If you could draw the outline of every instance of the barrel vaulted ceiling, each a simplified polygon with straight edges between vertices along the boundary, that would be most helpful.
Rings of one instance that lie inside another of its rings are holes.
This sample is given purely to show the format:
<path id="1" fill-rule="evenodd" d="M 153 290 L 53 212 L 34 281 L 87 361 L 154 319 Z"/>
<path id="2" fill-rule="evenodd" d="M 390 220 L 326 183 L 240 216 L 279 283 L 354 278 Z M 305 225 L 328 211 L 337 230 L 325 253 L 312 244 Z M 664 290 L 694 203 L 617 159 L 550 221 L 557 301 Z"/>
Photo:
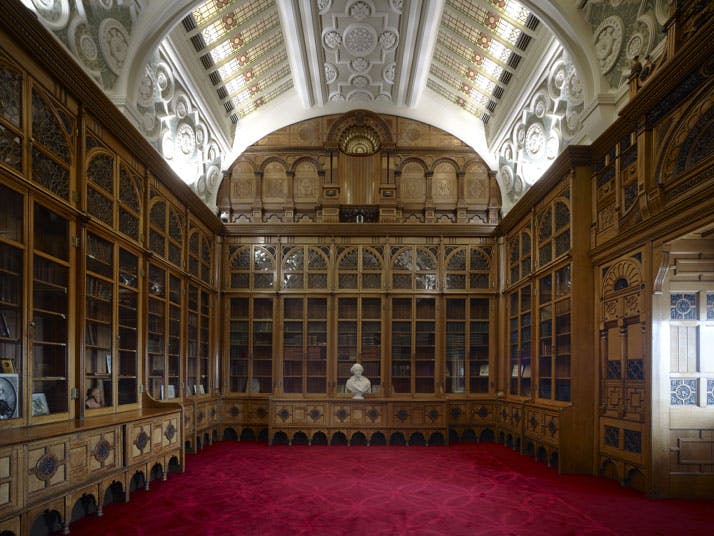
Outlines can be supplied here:
<path id="1" fill-rule="evenodd" d="M 473 147 L 496 172 L 507 211 L 569 143 L 588 143 L 607 128 L 627 99 L 627 79 L 634 56 L 656 58 L 664 48 L 663 26 L 672 10 L 672 0 L 323 0 L 22 0 L 105 92 L 207 204 L 213 208 L 222 173 L 245 148 L 276 129 L 304 119 L 361 108 L 417 119 L 448 131 Z"/>

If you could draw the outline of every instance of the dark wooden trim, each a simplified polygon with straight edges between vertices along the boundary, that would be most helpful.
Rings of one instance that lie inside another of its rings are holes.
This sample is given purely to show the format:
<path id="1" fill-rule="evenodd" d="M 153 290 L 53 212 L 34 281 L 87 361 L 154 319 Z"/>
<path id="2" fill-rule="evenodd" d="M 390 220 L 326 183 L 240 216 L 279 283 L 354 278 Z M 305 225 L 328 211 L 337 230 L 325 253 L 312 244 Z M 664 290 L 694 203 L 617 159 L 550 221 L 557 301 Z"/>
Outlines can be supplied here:
<path id="1" fill-rule="evenodd" d="M 238 237 L 257 236 L 261 237 L 272 236 L 344 236 L 348 237 L 361 236 L 370 237 L 374 236 L 391 237 L 414 236 L 436 236 L 486 238 L 495 236 L 496 227 L 491 225 L 475 224 L 431 223 L 405 224 L 373 223 L 315 223 L 293 224 L 286 223 L 268 224 L 248 224 L 234 223 L 225 225 L 225 238 Z"/>

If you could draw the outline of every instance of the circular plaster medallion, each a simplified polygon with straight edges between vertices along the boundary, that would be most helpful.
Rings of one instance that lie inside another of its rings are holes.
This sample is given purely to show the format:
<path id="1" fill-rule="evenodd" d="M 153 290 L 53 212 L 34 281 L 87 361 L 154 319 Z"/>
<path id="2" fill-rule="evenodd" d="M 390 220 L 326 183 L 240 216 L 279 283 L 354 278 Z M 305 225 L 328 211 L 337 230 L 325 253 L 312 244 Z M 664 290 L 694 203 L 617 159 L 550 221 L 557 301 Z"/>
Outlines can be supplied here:
<path id="1" fill-rule="evenodd" d="M 317 3 L 318 11 L 322 14 L 328 11 L 330 8 L 332 4 L 332 0 L 317 0 Z"/>
<path id="2" fill-rule="evenodd" d="M 583 94 L 583 88 L 582 83 L 578 76 L 574 66 L 570 65 L 566 71 L 566 75 L 564 87 L 565 98 L 570 105 L 575 106 L 582 104 L 584 99 Z"/>
<path id="3" fill-rule="evenodd" d="M 196 124 L 195 127 L 195 132 L 196 144 L 198 148 L 203 148 L 208 136 L 207 135 L 207 131 L 206 127 L 202 124 Z"/>
<path id="4" fill-rule="evenodd" d="M 70 9 L 68 0 L 32 0 L 32 3 L 45 24 L 52 30 L 60 30 L 66 26 L 70 15 Z"/>
<path id="5" fill-rule="evenodd" d="M 358 57 L 350 61 L 350 66 L 352 70 L 358 73 L 362 73 L 367 71 L 370 66 L 370 62 L 366 58 L 362 57 Z"/>
<path id="6" fill-rule="evenodd" d="M 546 158 L 551 160 L 555 158 L 559 153 L 559 149 L 560 143 L 557 135 L 551 135 L 546 143 Z"/>
<path id="7" fill-rule="evenodd" d="M 543 126 L 539 123 L 534 123 L 529 126 L 526 132 L 526 140 L 525 145 L 527 150 L 530 155 L 535 157 L 540 155 L 545 147 L 545 134 Z"/>
<path id="8" fill-rule="evenodd" d="M 336 67 L 332 64 L 328 63 L 324 63 L 324 68 L 326 83 L 330 84 L 334 82 L 337 78 L 338 74 Z"/>
<path id="9" fill-rule="evenodd" d="M 196 140 L 195 133 L 191 126 L 185 123 L 181 123 L 177 129 L 176 138 L 176 145 L 184 155 L 188 156 L 194 153 L 196 146 Z"/>
<path id="10" fill-rule="evenodd" d="M 156 128 L 157 124 L 157 120 L 156 115 L 153 110 L 143 113 L 142 120 L 142 127 L 145 134 L 150 137 L 150 134 L 153 133 Z"/>
<path id="11" fill-rule="evenodd" d="M 392 98 L 390 94 L 384 93 L 380 93 L 374 100 L 377 102 L 391 102 Z"/>
<path id="12" fill-rule="evenodd" d="M 379 42 L 384 50 L 390 50 L 396 47 L 398 42 L 398 36 L 396 32 L 391 30 L 386 30 L 380 34 L 379 38 Z"/>
<path id="13" fill-rule="evenodd" d="M 212 162 L 219 158 L 221 154 L 220 150 L 218 146 L 215 142 L 211 142 L 208 149 L 207 153 L 209 162 Z"/>
<path id="14" fill-rule="evenodd" d="M 643 55 L 644 37 L 639 33 L 634 33 L 630 38 L 627 43 L 626 48 L 626 55 L 631 61 L 635 56 Z"/>
<path id="15" fill-rule="evenodd" d="M 196 184 L 196 189 L 197 193 L 201 196 L 204 196 L 207 190 L 207 187 L 205 177 L 201 176 L 197 181 Z"/>
<path id="16" fill-rule="evenodd" d="M 500 169 L 500 178 L 506 192 L 510 191 L 512 189 L 514 181 L 514 176 L 513 171 L 510 166 L 503 165 Z"/>
<path id="17" fill-rule="evenodd" d="M 330 102 L 344 102 L 345 100 L 345 96 L 338 92 L 337 93 L 333 93 L 329 98 Z"/>
<path id="18" fill-rule="evenodd" d="M 207 178 L 207 183 L 208 187 L 212 189 L 217 186 L 220 178 L 220 171 L 218 167 L 212 164 L 209 168 L 206 174 Z"/>
<path id="19" fill-rule="evenodd" d="M 566 77 L 566 63 L 562 60 L 557 60 L 551 68 L 547 84 L 549 96 L 553 99 L 557 99 L 561 97 L 562 92 Z"/>
<path id="20" fill-rule="evenodd" d="M 91 36 L 85 34 L 80 37 L 79 42 L 79 48 L 84 59 L 87 61 L 93 62 L 97 60 L 98 56 L 98 48 L 95 41 Z"/>
<path id="21" fill-rule="evenodd" d="M 333 30 L 328 30 L 323 36 L 323 42 L 326 48 L 333 49 L 337 48 L 342 42 L 342 37 L 337 31 Z"/>
<path id="22" fill-rule="evenodd" d="M 511 161 L 513 160 L 513 152 L 514 154 L 512 143 L 509 141 L 505 141 L 507 142 L 504 142 L 501 149 L 501 153 L 504 159 Z"/>
<path id="23" fill-rule="evenodd" d="M 173 106 L 175 114 L 181 119 L 185 118 L 192 110 L 191 105 L 186 95 L 182 93 L 178 93 L 173 102 Z"/>
<path id="24" fill-rule="evenodd" d="M 401 13 L 402 11 L 403 4 L 403 0 L 390 0 L 390 6 L 392 10 L 398 13 Z"/>
<path id="25" fill-rule="evenodd" d="M 594 33 L 595 45 L 595 53 L 600 66 L 600 70 L 602 74 L 606 74 L 612 69 L 618 58 L 622 45 L 624 29 L 624 25 L 622 20 L 619 16 L 612 15 L 602 21 Z"/>
<path id="26" fill-rule="evenodd" d="M 369 86 L 370 82 L 368 78 L 366 76 L 362 75 L 356 75 L 358 76 L 354 76 L 351 80 L 351 84 L 356 87 L 360 89 L 363 89 Z"/>
<path id="27" fill-rule="evenodd" d="M 567 130 L 571 134 L 573 134 L 579 130 L 581 125 L 580 115 L 578 111 L 569 108 L 566 112 L 565 117 L 565 122 Z"/>
<path id="28" fill-rule="evenodd" d="M 142 107 L 147 107 L 151 106 L 154 100 L 154 81 L 151 73 L 148 68 L 141 80 L 137 93 L 137 104 Z"/>
<path id="29" fill-rule="evenodd" d="M 356 23 L 348 26 L 344 32 L 344 38 L 343 42 L 347 51 L 354 56 L 364 56 L 370 54 L 375 48 L 377 44 L 377 35 L 375 29 L 369 25 L 360 23 Z"/>
<path id="30" fill-rule="evenodd" d="M 525 140 L 525 127 L 522 123 L 517 125 L 514 129 L 513 134 L 513 139 L 517 146 L 522 147 Z"/>
<path id="31" fill-rule="evenodd" d="M 111 9 L 113 5 L 113 0 L 98 0 L 98 4 L 103 8 L 107 10 Z"/>
<path id="32" fill-rule="evenodd" d="M 118 21 L 111 18 L 107 18 L 100 23 L 99 28 L 100 49 L 105 60 L 108 66 L 115 74 L 119 75 L 126 59 L 129 43 L 129 34 L 125 27 Z"/>
<path id="33" fill-rule="evenodd" d="M 397 64 L 393 63 L 386 66 L 383 71 L 383 78 L 387 84 L 393 84 L 395 77 L 396 65 Z"/>
<path id="34" fill-rule="evenodd" d="M 547 111 L 547 99 L 544 93 L 539 92 L 534 96 L 532 103 L 532 110 L 536 117 L 542 119 L 545 115 Z"/>
<path id="35" fill-rule="evenodd" d="M 513 181 L 513 185 L 511 190 L 516 196 L 520 196 L 523 193 L 524 189 L 524 182 L 522 178 L 518 175 L 516 175 Z"/>
<path id="36" fill-rule="evenodd" d="M 349 15 L 358 20 L 363 20 L 371 15 L 371 8 L 369 4 L 363 0 L 358 0 L 349 6 Z"/>

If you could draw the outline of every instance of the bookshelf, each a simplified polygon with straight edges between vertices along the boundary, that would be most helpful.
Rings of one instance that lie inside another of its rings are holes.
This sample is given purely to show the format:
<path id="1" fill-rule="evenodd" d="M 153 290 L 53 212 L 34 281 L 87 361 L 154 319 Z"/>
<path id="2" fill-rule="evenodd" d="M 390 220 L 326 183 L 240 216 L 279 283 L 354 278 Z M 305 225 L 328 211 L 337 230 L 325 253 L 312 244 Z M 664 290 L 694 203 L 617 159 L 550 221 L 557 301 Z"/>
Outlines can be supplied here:
<path id="1" fill-rule="evenodd" d="M 391 377 L 392 389 L 395 394 L 431 394 L 435 393 L 436 367 L 436 299 L 431 297 L 393 297 L 391 301 L 392 318 L 391 323 Z"/>
<path id="2" fill-rule="evenodd" d="M 283 391 L 287 393 L 327 394 L 327 310 L 327 297 L 284 297 L 283 304 Z"/>
<path id="3" fill-rule="evenodd" d="M 41 418 L 45 415 L 69 413 L 69 374 L 68 349 L 70 330 L 69 312 L 70 308 L 69 284 L 70 280 L 70 220 L 36 202 L 33 207 L 32 307 L 31 313 L 32 399 L 32 416 Z"/>
<path id="4" fill-rule="evenodd" d="M 256 297 L 234 296 L 228 299 L 227 312 L 229 320 L 228 327 L 228 389 L 234 393 L 271 393 L 273 384 L 273 297 Z"/>
<path id="5" fill-rule="evenodd" d="M 364 375 L 371 380 L 371 393 L 382 393 L 382 343 L 382 299 L 378 297 L 366 297 L 346 296 L 337 298 L 337 380 L 336 389 L 337 393 L 345 393 L 345 383 L 351 375 L 350 368 L 356 362 L 360 362 L 364 368 Z"/>

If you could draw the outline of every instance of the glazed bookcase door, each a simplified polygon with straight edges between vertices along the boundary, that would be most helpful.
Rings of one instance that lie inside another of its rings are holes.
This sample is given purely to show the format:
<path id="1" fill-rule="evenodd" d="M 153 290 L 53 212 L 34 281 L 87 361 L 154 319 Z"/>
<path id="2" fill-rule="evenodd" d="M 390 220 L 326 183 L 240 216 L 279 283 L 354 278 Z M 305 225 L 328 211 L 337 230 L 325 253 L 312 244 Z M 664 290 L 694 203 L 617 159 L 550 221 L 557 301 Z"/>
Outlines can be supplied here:
<path id="1" fill-rule="evenodd" d="M 193 394 L 208 394 L 210 386 L 209 375 L 209 322 L 210 296 L 207 290 L 195 284 L 189 284 L 188 289 L 187 340 L 186 371 L 186 382 Z M 172 391 L 170 389 L 167 397 L 171 398 Z"/>
<path id="2" fill-rule="evenodd" d="M 114 329 L 115 289 L 115 245 L 92 232 L 87 233 L 85 263 L 86 268 L 85 287 L 84 363 L 84 403 L 87 410 L 114 406 L 113 372 L 115 341 Z"/>
<path id="3" fill-rule="evenodd" d="M 477 298 L 455 297 L 446 299 L 445 312 L 445 392 L 453 394 L 470 393 L 487 393 L 489 389 L 490 365 L 490 354 L 489 345 L 490 339 L 489 298 Z"/>
<path id="4" fill-rule="evenodd" d="M 69 398 L 69 387 L 71 374 L 68 352 L 71 341 L 71 307 L 70 278 L 73 273 L 72 256 L 70 241 L 72 224 L 68 219 L 38 203 L 34 203 L 32 217 L 33 241 L 30 326 L 31 347 L 32 411 L 33 420 L 45 420 L 47 415 L 65 418 L 70 413 Z"/>
<path id="5" fill-rule="evenodd" d="M 171 391 L 178 396 L 181 376 L 182 315 L 183 297 L 182 280 L 177 276 L 150 262 L 148 271 L 147 352 L 147 377 L 149 394 L 156 399 L 165 400 Z"/>
<path id="6" fill-rule="evenodd" d="M 391 304 L 391 377 L 392 389 L 395 394 L 431 394 L 435 393 L 436 367 L 436 298 L 428 297 L 393 297 Z"/>
<path id="7" fill-rule="evenodd" d="M 350 368 L 356 362 L 360 362 L 364 368 L 364 375 L 371 381 L 371 392 L 375 394 L 382 394 L 382 299 L 378 297 L 360 297 L 346 296 L 337 298 L 337 393 L 345 393 L 345 383 L 351 375 Z"/>
<path id="8" fill-rule="evenodd" d="M 21 194 L 5 186 L 0 183 L 0 357 L 3 361 L 0 371 L 0 384 L 3 388 L 3 399 L 5 403 L 0 414 L 0 420 L 8 420 L 22 418 L 23 414 L 22 407 L 23 348 L 24 260 L 25 249 L 24 224 L 25 200 Z"/>
<path id="9" fill-rule="evenodd" d="M 327 393 L 327 352 L 328 335 L 327 324 L 328 310 L 327 297 L 285 297 L 283 301 L 283 389 L 285 393 L 323 394 Z"/>
<path id="10" fill-rule="evenodd" d="M 510 293 L 509 298 L 509 390 L 511 395 L 529 397 L 531 393 L 531 379 L 532 375 L 531 366 L 532 351 L 531 346 L 532 324 L 531 301 L 531 285 L 526 285 Z"/>
<path id="11" fill-rule="evenodd" d="M 139 361 L 139 354 L 140 292 L 140 256 L 119 247 L 118 309 L 118 363 L 113 369 L 118 376 L 118 391 L 117 404 L 122 406 L 138 403 Z"/>
<path id="12" fill-rule="evenodd" d="M 538 325 L 538 394 L 539 398 L 568 402 L 571 397 L 571 376 L 570 289 L 570 265 L 568 264 L 543 276 L 538 279 L 539 314 Z"/>
<path id="13" fill-rule="evenodd" d="M 256 297 L 236 296 L 228 298 L 227 311 L 229 320 L 228 345 L 229 364 L 228 375 L 228 387 L 231 392 L 252 394 L 272 392 L 273 376 L 273 297 Z"/>

